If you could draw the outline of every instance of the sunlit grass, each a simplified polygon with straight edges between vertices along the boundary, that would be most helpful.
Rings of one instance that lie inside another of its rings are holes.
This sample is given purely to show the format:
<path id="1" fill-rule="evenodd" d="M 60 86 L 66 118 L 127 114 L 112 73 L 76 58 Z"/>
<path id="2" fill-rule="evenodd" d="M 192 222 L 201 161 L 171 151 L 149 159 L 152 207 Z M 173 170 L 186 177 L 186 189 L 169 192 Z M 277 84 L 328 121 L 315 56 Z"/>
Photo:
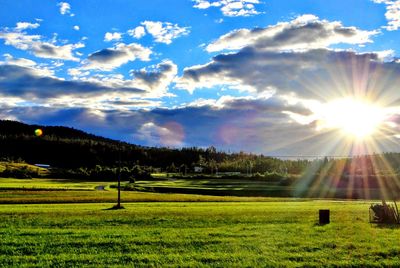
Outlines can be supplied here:
<path id="1" fill-rule="evenodd" d="M 45 179 L 41 178 L 25 179 L 0 178 L 0 189 L 5 189 L 9 188 L 14 189 L 62 189 L 69 190 L 67 189 L 74 190 L 94 190 L 98 186 L 104 186 L 107 190 L 111 182 L 99 182 L 74 180 L 60 179 Z"/>
<path id="2" fill-rule="evenodd" d="M 12 169 L 17 169 L 26 168 L 31 171 L 35 171 L 41 174 L 47 174 L 48 172 L 48 170 L 44 168 L 38 167 L 37 166 L 25 163 L 7 162 L 0 162 L 0 172 L 2 172 L 8 167 Z"/>
<path id="3" fill-rule="evenodd" d="M 180 203 L 142 203 L 124 204 L 126 209 L 117 211 L 107 210 L 110 204 L 33 205 L 0 205 L 0 213 L 2 217 L 0 224 L 0 264 L 7 266 L 79 266 L 83 265 L 102 266 L 176 266 L 272 267 L 281 266 L 289 267 L 310 266 L 325 267 L 329 266 L 376 267 L 396 267 L 400 265 L 400 246 L 398 242 L 400 235 L 400 229 L 373 225 L 368 223 L 368 202 L 347 202 L 308 201 L 304 202 Z M 318 212 L 322 208 L 329 208 L 331 212 L 331 224 L 320 226 L 316 225 Z"/>

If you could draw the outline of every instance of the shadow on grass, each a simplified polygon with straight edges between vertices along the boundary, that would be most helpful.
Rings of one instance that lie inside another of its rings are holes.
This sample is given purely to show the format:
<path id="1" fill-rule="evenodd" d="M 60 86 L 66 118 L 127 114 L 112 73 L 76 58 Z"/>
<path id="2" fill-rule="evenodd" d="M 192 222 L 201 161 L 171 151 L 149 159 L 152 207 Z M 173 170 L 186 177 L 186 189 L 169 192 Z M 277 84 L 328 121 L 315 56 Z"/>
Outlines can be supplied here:
<path id="1" fill-rule="evenodd" d="M 400 223 L 395 223 L 391 224 L 385 223 L 371 223 L 376 226 L 375 227 L 383 229 L 399 229 L 400 227 Z"/>
<path id="2" fill-rule="evenodd" d="M 124 209 L 126 208 L 121 205 L 114 205 L 114 206 L 110 208 L 103 209 L 101 209 L 106 211 L 111 210 L 117 210 Z"/>
<path id="3" fill-rule="evenodd" d="M 332 223 L 323 223 L 315 222 L 313 225 L 313 227 L 321 227 L 328 226 Z"/>

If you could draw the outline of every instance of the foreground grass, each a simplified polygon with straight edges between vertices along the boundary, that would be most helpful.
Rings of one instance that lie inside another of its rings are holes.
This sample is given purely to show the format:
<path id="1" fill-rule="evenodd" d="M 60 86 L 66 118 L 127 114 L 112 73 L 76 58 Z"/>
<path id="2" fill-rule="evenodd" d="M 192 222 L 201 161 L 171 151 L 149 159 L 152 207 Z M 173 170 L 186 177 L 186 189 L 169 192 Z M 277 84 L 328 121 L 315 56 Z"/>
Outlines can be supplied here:
<path id="1" fill-rule="evenodd" d="M 272 267 L 281 266 L 292 267 L 311 266 L 324 267 L 332 266 L 351 267 L 400 267 L 400 229 L 390 226 L 376 226 L 368 223 L 368 202 L 303 201 L 299 202 L 181 203 L 138 203 L 124 204 L 126 210 L 105 210 L 111 206 L 106 204 L 0 205 L 0 266 L 34 266 L 43 267 L 89 265 L 94 266 L 197 266 L 236 267 L 240 266 L 255 267 L 263 266 Z M 317 213 L 320 208 L 331 208 L 331 224 L 323 226 L 316 225 Z"/>

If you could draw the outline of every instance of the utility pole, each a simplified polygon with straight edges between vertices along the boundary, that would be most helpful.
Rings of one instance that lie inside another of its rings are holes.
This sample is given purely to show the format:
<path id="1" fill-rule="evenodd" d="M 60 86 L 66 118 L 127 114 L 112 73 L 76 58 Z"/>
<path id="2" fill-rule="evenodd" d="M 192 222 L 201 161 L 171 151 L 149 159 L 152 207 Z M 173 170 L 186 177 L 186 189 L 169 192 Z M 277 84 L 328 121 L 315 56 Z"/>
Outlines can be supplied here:
<path id="1" fill-rule="evenodd" d="M 120 189 L 121 173 L 121 152 L 119 152 L 119 157 L 118 174 L 118 193 L 117 208 L 121 208 L 120 199 L 121 199 L 120 194 Z"/>
<path id="2" fill-rule="evenodd" d="M 122 209 L 125 207 L 121 206 L 121 187 L 120 183 L 121 181 L 121 148 L 119 148 L 119 152 L 118 157 L 119 158 L 118 165 L 117 177 L 118 181 L 118 192 L 117 205 L 114 206 L 113 209 Z"/>

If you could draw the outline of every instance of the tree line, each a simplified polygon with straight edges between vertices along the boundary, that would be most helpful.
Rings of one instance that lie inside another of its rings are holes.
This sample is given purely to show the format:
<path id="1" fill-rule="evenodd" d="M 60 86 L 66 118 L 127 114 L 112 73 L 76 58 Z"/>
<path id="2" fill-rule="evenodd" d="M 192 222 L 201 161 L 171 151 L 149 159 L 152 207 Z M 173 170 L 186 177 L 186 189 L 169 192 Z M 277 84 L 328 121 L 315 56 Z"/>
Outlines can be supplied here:
<path id="1" fill-rule="evenodd" d="M 400 171 L 400 153 L 377 154 L 340 159 L 326 158 L 308 160 L 304 159 L 288 160 L 241 152 L 235 153 L 230 153 L 219 151 L 213 146 L 206 148 L 191 147 L 178 149 L 174 148 L 161 148 L 141 146 L 113 140 L 89 134 L 73 128 L 31 125 L 9 120 L 0 120 L 0 161 L 24 161 L 32 164 L 36 163 L 49 164 L 60 177 L 79 176 L 86 178 L 100 177 L 109 177 L 111 173 L 116 174 L 117 170 L 122 170 L 120 175 L 128 178 L 159 171 L 184 174 L 192 173 L 195 166 L 202 168 L 202 173 L 213 174 L 228 172 L 237 172 L 251 176 L 257 176 L 272 177 L 277 174 L 281 176 L 296 175 L 302 176 L 311 171 L 314 177 L 323 176 L 378 176 L 397 175 Z M 44 136 L 35 136 L 35 130 L 39 128 L 43 130 Z"/>

